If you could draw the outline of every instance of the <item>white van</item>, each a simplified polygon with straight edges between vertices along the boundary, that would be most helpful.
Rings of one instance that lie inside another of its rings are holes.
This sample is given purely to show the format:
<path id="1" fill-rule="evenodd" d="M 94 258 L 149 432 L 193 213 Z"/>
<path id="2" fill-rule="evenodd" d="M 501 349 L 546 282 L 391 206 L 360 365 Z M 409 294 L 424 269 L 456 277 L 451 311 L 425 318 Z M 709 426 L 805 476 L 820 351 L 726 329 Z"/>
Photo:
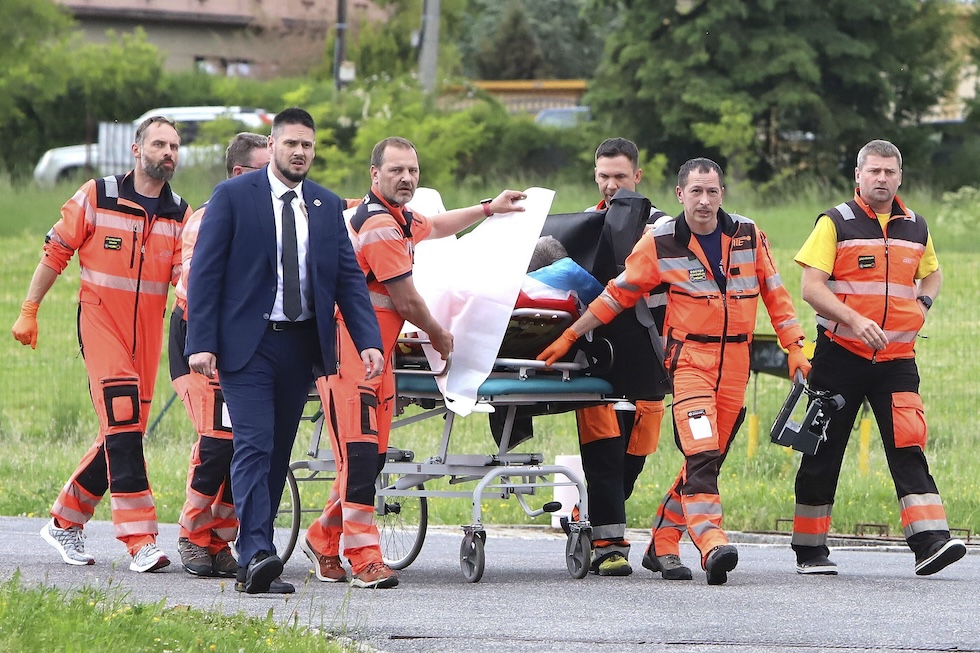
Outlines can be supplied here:
<path id="1" fill-rule="evenodd" d="M 144 113 L 129 125 L 125 125 L 125 134 L 119 134 L 127 152 L 136 128 L 144 120 L 150 116 L 161 115 L 177 122 L 181 133 L 183 163 L 188 164 L 214 161 L 220 165 L 224 148 L 206 147 L 200 152 L 194 147 L 183 150 L 195 140 L 202 124 L 221 118 L 228 118 L 243 124 L 247 129 L 264 130 L 271 126 L 274 115 L 262 109 L 234 106 L 200 106 L 196 107 L 167 107 L 153 109 Z M 92 176 L 109 173 L 99 163 L 107 148 L 103 144 L 77 145 L 55 148 L 45 152 L 34 169 L 34 178 L 38 184 L 49 186 L 62 179 L 81 174 Z M 105 127 L 110 127 L 109 131 L 115 131 L 119 126 L 108 123 L 100 126 L 100 135 L 107 133 Z M 132 168 L 132 162 L 130 158 L 126 162 L 126 169 Z M 121 149 L 117 144 L 114 149 Z"/>

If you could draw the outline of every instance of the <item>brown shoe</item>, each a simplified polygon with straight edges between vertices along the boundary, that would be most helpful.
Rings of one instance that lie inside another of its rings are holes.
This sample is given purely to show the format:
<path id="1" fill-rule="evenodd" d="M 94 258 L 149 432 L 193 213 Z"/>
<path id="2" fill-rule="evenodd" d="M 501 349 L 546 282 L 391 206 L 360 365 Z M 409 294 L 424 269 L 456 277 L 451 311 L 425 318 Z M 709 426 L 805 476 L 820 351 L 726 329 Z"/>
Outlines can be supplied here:
<path id="1" fill-rule="evenodd" d="M 351 583 L 354 587 L 365 588 L 379 588 L 383 589 L 397 587 L 399 580 L 396 573 L 383 563 L 379 562 L 372 562 L 360 573 L 354 575 Z"/>
<path id="2" fill-rule="evenodd" d="M 231 578 L 235 577 L 238 569 L 238 562 L 231 552 L 230 547 L 226 546 L 213 555 L 213 575 L 220 577 Z"/>
<path id="3" fill-rule="evenodd" d="M 320 581 L 329 582 L 342 582 L 347 580 L 347 575 L 342 566 L 341 560 L 339 556 L 326 556 L 316 552 L 305 536 L 301 543 L 300 548 L 309 559 L 313 565 L 313 570 L 316 576 Z"/>

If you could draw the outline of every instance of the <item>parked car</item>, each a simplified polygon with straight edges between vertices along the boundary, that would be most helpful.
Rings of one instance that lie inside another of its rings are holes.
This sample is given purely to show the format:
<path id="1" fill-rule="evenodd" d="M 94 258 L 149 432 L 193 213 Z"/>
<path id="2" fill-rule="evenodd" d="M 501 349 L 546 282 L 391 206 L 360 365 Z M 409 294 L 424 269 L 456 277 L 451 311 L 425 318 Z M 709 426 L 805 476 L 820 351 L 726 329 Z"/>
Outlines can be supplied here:
<path id="1" fill-rule="evenodd" d="M 195 107 L 168 107 L 151 109 L 126 126 L 124 138 L 126 148 L 131 143 L 135 128 L 149 116 L 161 115 L 178 122 L 182 141 L 182 162 L 186 164 L 215 162 L 220 164 L 223 151 L 219 146 L 192 146 L 202 125 L 220 118 L 229 118 L 242 124 L 245 128 L 257 130 L 271 126 L 274 115 L 262 109 L 233 106 L 199 106 Z M 39 185 L 50 185 L 70 177 L 83 175 L 92 176 L 105 173 L 100 163 L 109 146 L 119 148 L 120 144 L 95 143 L 87 145 L 76 145 L 54 148 L 44 153 L 34 169 L 34 178 Z M 100 133 L 105 133 L 106 129 L 100 128 Z M 114 127 L 111 123 L 106 126 Z"/>
<path id="2" fill-rule="evenodd" d="M 584 122 L 591 120 L 591 115 L 588 107 L 584 106 L 570 106 L 568 107 L 557 107 L 540 110 L 535 116 L 534 122 L 539 125 L 548 127 L 563 128 L 567 128 L 574 127 Z"/>

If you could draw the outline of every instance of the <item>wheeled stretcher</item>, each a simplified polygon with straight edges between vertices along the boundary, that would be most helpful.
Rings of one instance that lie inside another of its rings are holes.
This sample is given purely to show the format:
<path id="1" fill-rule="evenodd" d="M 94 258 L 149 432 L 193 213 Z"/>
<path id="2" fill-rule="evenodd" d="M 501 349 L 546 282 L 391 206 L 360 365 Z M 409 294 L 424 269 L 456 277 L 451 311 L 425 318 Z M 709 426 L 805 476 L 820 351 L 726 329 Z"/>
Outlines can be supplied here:
<path id="1" fill-rule="evenodd" d="M 519 438 L 514 428 L 519 416 L 563 412 L 598 403 L 621 402 L 630 395 L 621 377 L 603 378 L 600 374 L 616 368 L 615 347 L 600 337 L 591 353 L 572 362 L 560 362 L 549 368 L 533 358 L 574 321 L 574 306 L 523 306 L 520 301 L 510 317 L 490 375 L 479 386 L 473 413 L 464 418 L 449 409 L 436 378 L 447 370 L 432 371 L 416 339 L 404 339 L 395 358 L 397 404 L 391 441 L 397 441 L 398 428 L 439 418 L 442 435 L 436 450 L 423 457 L 413 451 L 390 446 L 386 463 L 376 482 L 376 519 L 385 563 L 394 569 L 404 569 L 417 558 L 426 536 L 429 498 L 462 497 L 472 500 L 470 522 L 461 526 L 460 567 L 465 580 L 477 583 L 484 574 L 486 533 L 482 504 L 485 499 L 517 500 L 527 516 L 534 517 L 560 509 L 560 503 L 541 499 L 541 491 L 574 486 L 578 494 L 578 518 L 568 523 L 564 562 L 572 578 L 583 578 L 589 571 L 592 549 L 588 502 L 584 480 L 574 471 L 562 465 L 546 464 L 543 454 L 512 451 Z M 284 561 L 290 556 L 303 528 L 321 513 L 323 504 L 307 506 L 301 502 L 300 485 L 309 482 L 332 482 L 335 474 L 333 455 L 324 433 L 320 414 L 305 459 L 292 462 L 277 522 L 277 550 Z M 453 442 L 453 429 L 460 419 L 480 419 L 492 411 L 497 426 L 482 452 L 459 452 Z M 633 350 L 618 359 L 628 365 L 659 365 L 646 328 L 639 326 L 640 342 L 646 345 L 642 356 Z M 576 239 L 567 227 L 575 221 L 574 215 L 550 216 L 544 225 L 561 225 L 559 240 Z M 650 204 L 643 198 L 645 205 L 629 208 L 637 217 L 636 241 Z M 602 238 L 596 238 L 591 245 L 574 251 L 590 252 L 594 262 L 608 259 L 610 254 L 596 256 L 594 249 L 602 247 Z M 579 214 L 581 224 L 592 228 L 603 223 L 595 214 Z M 624 259 L 633 243 L 628 244 L 617 258 Z"/>

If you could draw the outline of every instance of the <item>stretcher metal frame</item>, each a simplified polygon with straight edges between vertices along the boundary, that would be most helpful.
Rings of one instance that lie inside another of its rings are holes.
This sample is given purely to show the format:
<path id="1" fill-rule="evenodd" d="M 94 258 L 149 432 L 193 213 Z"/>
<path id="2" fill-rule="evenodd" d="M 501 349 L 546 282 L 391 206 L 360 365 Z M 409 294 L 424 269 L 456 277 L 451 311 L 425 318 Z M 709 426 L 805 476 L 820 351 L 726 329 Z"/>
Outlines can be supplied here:
<path id="1" fill-rule="evenodd" d="M 428 498 L 470 497 L 472 506 L 471 523 L 461 525 L 460 568 L 467 582 L 478 582 L 484 576 L 486 531 L 483 523 L 482 500 L 516 498 L 527 516 L 532 518 L 559 510 L 561 503 L 550 500 L 535 508 L 528 501 L 543 489 L 574 486 L 578 493 L 578 516 L 566 524 L 565 566 L 573 579 L 585 578 L 591 565 L 592 545 L 586 488 L 578 473 L 563 465 L 545 464 L 543 454 L 510 452 L 510 443 L 518 407 L 567 404 L 552 412 L 562 412 L 586 405 L 621 401 L 607 381 L 583 374 L 578 363 L 557 363 L 547 370 L 543 362 L 524 358 L 497 358 L 491 375 L 479 388 L 477 404 L 505 411 L 503 428 L 496 453 L 456 453 L 451 451 L 452 430 L 458 416 L 446 407 L 433 373 L 423 364 L 396 356 L 397 405 L 392 430 L 435 418 L 445 418 L 437 452 L 419 461 L 413 451 L 390 447 L 383 469 L 376 482 L 376 519 L 385 563 L 394 569 L 405 569 L 418 557 L 427 531 Z M 334 481 L 336 471 L 332 451 L 324 436 L 322 410 L 318 412 L 307 459 L 292 462 L 287 479 L 288 502 L 284 495 L 276 522 L 279 554 L 284 562 L 291 556 L 304 525 L 322 512 L 322 506 L 303 508 L 298 484 L 313 481 Z M 548 341 L 574 319 L 565 311 L 516 308 L 511 320 L 540 318 L 555 329 L 535 336 Z M 473 489 L 441 490 L 426 488 L 427 481 L 448 477 L 450 486 L 474 483 Z M 421 412 L 406 416 L 405 409 L 412 404 L 421 407 Z M 486 420 L 486 412 L 478 409 L 468 417 Z M 418 339 L 401 339 L 403 343 L 419 344 Z"/>

